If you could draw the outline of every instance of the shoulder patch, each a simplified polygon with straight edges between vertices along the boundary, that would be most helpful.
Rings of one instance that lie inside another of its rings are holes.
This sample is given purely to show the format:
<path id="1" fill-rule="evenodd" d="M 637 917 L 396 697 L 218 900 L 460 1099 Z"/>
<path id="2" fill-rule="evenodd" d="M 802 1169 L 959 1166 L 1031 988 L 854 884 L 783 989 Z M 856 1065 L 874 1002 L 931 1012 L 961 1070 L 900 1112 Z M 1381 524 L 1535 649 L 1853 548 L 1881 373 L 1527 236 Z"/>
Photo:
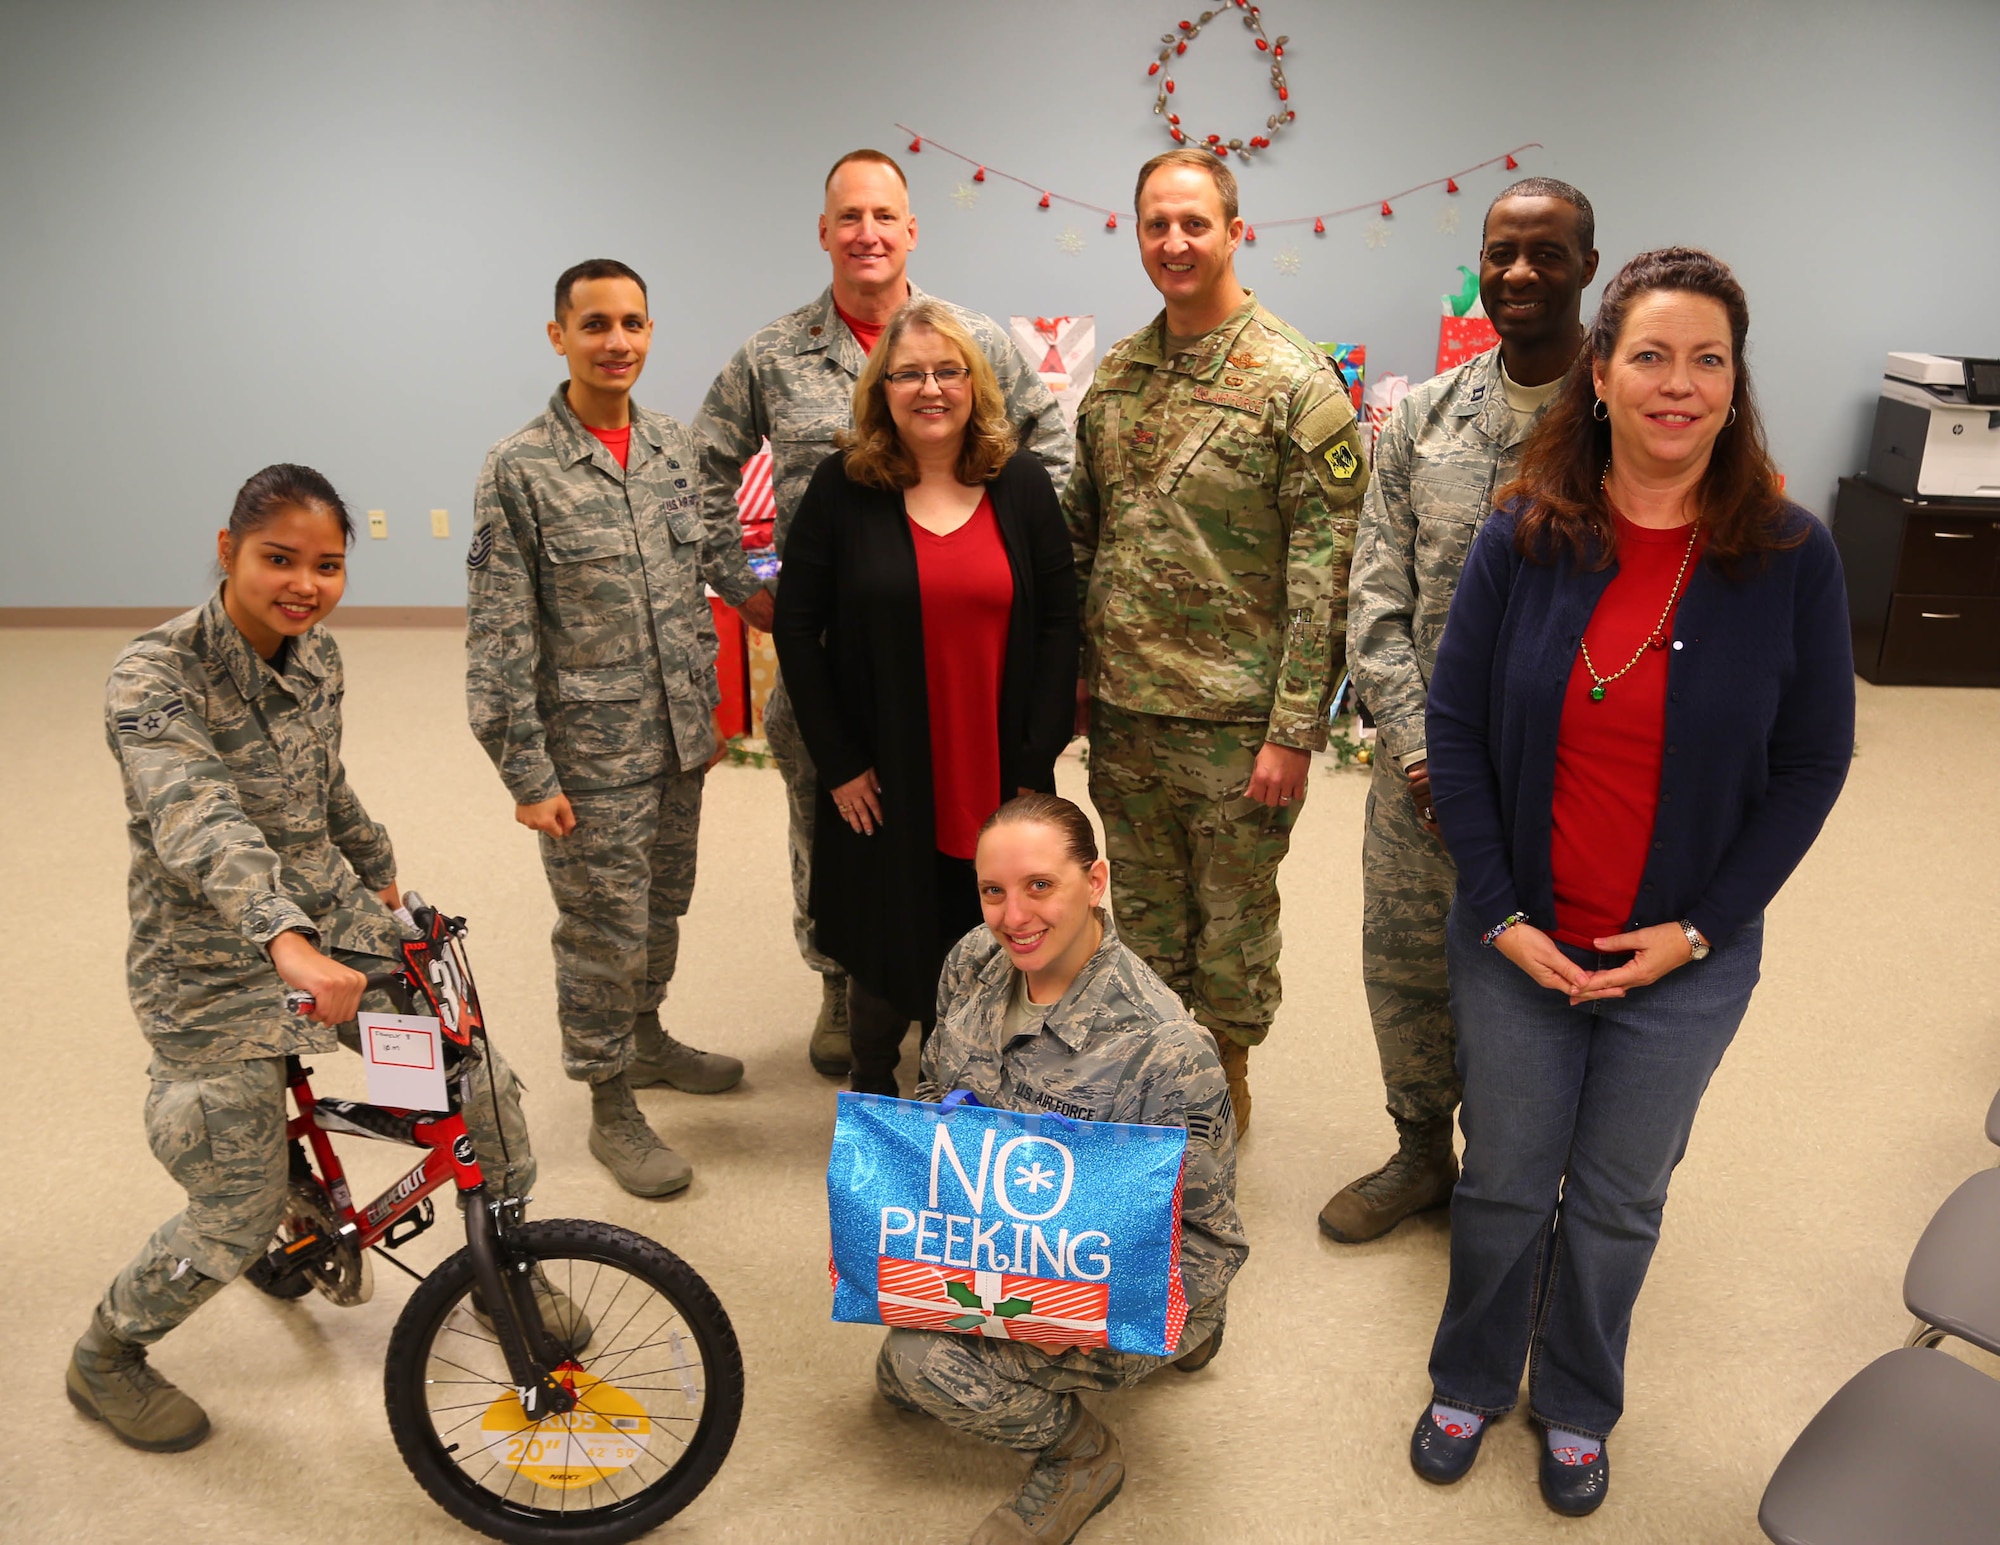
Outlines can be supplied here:
<path id="1" fill-rule="evenodd" d="M 489 522 L 477 528 L 468 551 L 467 564 L 469 568 L 475 570 L 482 569 L 489 561 L 494 545 L 495 535 L 493 526 Z"/>
<path id="2" fill-rule="evenodd" d="M 1342 439 L 1336 442 L 1324 452 L 1324 460 L 1335 479 L 1344 482 L 1352 480 L 1359 468 L 1359 459 L 1352 448 Z"/>
<path id="3" fill-rule="evenodd" d="M 1350 399 L 1343 393 L 1331 395 L 1307 411 L 1298 421 L 1294 437 L 1301 446 L 1315 454 L 1328 442 L 1355 422 Z"/>
<path id="4" fill-rule="evenodd" d="M 1226 390 L 1197 385 L 1193 390 L 1194 400 L 1261 414 L 1264 406 L 1264 399 L 1253 394 Z"/>
<path id="5" fill-rule="evenodd" d="M 147 739 L 159 738 L 186 710 L 182 699 L 173 698 L 137 713 L 119 716 L 114 723 L 121 734 L 135 735 Z"/>

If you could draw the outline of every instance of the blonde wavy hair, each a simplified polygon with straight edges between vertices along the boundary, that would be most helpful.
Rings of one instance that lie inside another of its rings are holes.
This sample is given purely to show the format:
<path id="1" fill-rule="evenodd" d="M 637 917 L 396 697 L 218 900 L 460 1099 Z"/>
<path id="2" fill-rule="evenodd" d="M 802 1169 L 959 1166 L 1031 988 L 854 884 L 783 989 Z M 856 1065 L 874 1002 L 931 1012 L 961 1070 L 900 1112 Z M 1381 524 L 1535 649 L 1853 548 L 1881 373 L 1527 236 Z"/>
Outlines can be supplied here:
<path id="1" fill-rule="evenodd" d="M 1015 451 L 1018 439 L 1007 418 L 1005 400 L 991 364 L 964 324 L 945 302 L 924 296 L 908 302 L 894 314 L 872 351 L 854 390 L 852 427 L 835 442 L 846 451 L 845 468 L 850 480 L 884 490 L 908 489 L 918 481 L 918 467 L 900 439 L 888 404 L 885 378 L 899 345 L 912 328 L 928 328 L 951 346 L 970 372 L 971 409 L 956 470 L 959 482 L 972 486 L 995 479 Z"/>

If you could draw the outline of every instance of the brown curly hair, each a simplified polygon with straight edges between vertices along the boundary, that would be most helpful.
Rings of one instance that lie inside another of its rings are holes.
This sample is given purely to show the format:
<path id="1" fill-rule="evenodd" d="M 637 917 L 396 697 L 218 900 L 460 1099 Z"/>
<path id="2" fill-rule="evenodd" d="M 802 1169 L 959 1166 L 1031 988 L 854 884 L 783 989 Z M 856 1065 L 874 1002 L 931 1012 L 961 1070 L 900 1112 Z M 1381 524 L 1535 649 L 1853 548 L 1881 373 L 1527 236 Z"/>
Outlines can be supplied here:
<path id="1" fill-rule="evenodd" d="M 903 445 L 888 405 L 885 377 L 899 344 L 912 328 L 927 327 L 955 349 L 971 373 L 971 409 L 956 470 L 958 481 L 969 486 L 994 480 L 1015 452 L 1018 438 L 1006 415 L 1006 404 L 991 363 L 954 310 L 942 300 L 920 296 L 897 310 L 875 345 L 854 390 L 852 427 L 835 441 L 846 452 L 845 471 L 854 482 L 885 490 L 902 490 L 917 484 L 919 474 L 914 460 Z"/>
<path id="2" fill-rule="evenodd" d="M 1606 567 L 1615 553 L 1616 525 L 1600 485 L 1612 454 L 1609 424 L 1594 417 L 1593 365 L 1612 357 L 1631 305 L 1643 296 L 1662 291 L 1706 296 L 1720 303 L 1728 317 L 1735 372 L 1734 422 L 1720 433 L 1694 498 L 1707 556 L 1726 567 L 1753 555 L 1798 545 L 1806 532 L 1790 528 L 1779 477 L 1768 453 L 1744 355 L 1749 319 L 1745 293 L 1728 266 L 1704 250 L 1671 246 L 1642 253 L 1627 262 L 1607 286 L 1580 356 L 1525 448 L 1518 476 L 1495 496 L 1497 505 L 1521 501 L 1514 539 L 1517 552 L 1532 561 L 1549 562 L 1565 550 L 1590 568 Z"/>

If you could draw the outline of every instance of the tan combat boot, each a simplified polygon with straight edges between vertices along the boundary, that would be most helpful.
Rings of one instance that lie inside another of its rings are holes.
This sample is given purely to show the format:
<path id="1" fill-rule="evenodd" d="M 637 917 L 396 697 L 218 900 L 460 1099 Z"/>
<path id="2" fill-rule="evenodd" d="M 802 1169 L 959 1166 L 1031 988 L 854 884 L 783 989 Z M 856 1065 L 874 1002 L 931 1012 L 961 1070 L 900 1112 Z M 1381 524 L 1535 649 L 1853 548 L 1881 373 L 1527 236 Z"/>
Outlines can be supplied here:
<path id="1" fill-rule="evenodd" d="M 1067 1545 L 1089 1519 L 1113 1500 L 1124 1482 L 1122 1450 L 1114 1433 L 1078 1400 L 1070 1423 L 1056 1443 L 1040 1453 L 1015 1499 L 991 1513 L 971 1538 L 970 1545 Z"/>
<path id="2" fill-rule="evenodd" d="M 201 1407 L 148 1365 L 145 1346 L 119 1338 L 103 1321 L 101 1314 L 93 1314 L 91 1325 L 75 1347 L 66 1378 L 67 1398 L 83 1414 L 105 1423 L 117 1438 L 133 1448 L 153 1452 L 179 1452 L 199 1445 L 210 1433 L 210 1422 Z"/>
<path id="3" fill-rule="evenodd" d="M 744 1063 L 732 1057 L 701 1051 L 679 1042 L 665 1032 L 657 1009 L 638 1015 L 635 1020 L 635 1053 L 624 1074 L 628 1087 L 636 1089 L 664 1083 L 684 1093 L 705 1094 L 724 1092 L 739 1083 L 744 1073 Z"/>
<path id="4" fill-rule="evenodd" d="M 1227 1082 L 1238 1143 L 1246 1136 L 1251 1117 L 1252 1099 L 1247 1077 L 1248 1047 L 1224 1035 L 1211 1031 Z"/>
<path id="5" fill-rule="evenodd" d="M 851 1049 L 847 995 L 847 978 L 843 975 L 823 975 L 821 979 L 823 996 L 820 1011 L 809 1042 L 809 1060 L 816 1071 L 828 1077 L 839 1078 L 847 1075 L 851 1067 Z"/>
<path id="6" fill-rule="evenodd" d="M 566 1295 L 549 1282 L 542 1267 L 536 1264 L 531 1277 L 533 1293 L 547 1330 L 573 1355 L 580 1356 L 587 1348 L 594 1334 L 594 1327 L 588 1315 Z M 476 1285 L 469 1298 L 469 1309 L 476 1321 L 490 1332 L 496 1327 L 480 1290 Z"/>
<path id="7" fill-rule="evenodd" d="M 685 1188 L 693 1178 L 691 1165 L 659 1140 L 647 1123 L 624 1077 L 616 1077 L 592 1086 L 592 1127 L 588 1144 L 591 1155 L 608 1168 L 621 1186 L 631 1194 L 647 1197 L 665 1196 Z"/>
<path id="8" fill-rule="evenodd" d="M 1339 1243 L 1361 1243 L 1383 1236 L 1411 1214 L 1449 1204 L 1459 1173 L 1453 1142 L 1453 1119 L 1448 1116 L 1423 1124 L 1397 1118 L 1399 1150 L 1383 1167 L 1353 1182 L 1330 1199 L 1319 1215 L 1319 1229 Z"/>

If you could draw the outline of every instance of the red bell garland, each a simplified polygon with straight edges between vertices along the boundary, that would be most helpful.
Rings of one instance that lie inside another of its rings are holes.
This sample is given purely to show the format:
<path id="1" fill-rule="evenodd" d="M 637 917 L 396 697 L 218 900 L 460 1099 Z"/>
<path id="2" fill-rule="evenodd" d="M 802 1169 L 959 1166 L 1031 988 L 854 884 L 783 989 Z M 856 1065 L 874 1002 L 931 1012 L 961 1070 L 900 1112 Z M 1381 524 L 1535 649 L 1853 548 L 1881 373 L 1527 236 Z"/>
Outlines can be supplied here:
<path id="1" fill-rule="evenodd" d="M 1245 163 L 1273 144 L 1273 137 L 1296 119 L 1296 110 L 1289 108 L 1289 89 L 1282 62 L 1288 37 L 1282 34 L 1272 41 L 1264 32 L 1260 7 L 1245 0 L 1229 0 L 1241 12 L 1244 27 L 1250 31 L 1257 51 L 1270 54 L 1270 75 L 1280 109 L 1267 117 L 1264 133 L 1226 139 L 1216 132 L 1197 138 L 1182 128 L 1179 114 L 1168 110 L 1169 98 L 1176 94 L 1176 83 L 1171 73 L 1171 60 L 1186 53 L 1191 40 L 1230 6 L 1224 5 L 1200 12 L 1198 19 L 1182 19 L 1177 25 L 1177 31 L 1162 35 L 1160 52 L 1147 70 L 1148 77 L 1162 77 L 1154 106 L 1175 145 L 1195 145 L 1208 150 L 1224 160 L 1233 152 Z"/>

